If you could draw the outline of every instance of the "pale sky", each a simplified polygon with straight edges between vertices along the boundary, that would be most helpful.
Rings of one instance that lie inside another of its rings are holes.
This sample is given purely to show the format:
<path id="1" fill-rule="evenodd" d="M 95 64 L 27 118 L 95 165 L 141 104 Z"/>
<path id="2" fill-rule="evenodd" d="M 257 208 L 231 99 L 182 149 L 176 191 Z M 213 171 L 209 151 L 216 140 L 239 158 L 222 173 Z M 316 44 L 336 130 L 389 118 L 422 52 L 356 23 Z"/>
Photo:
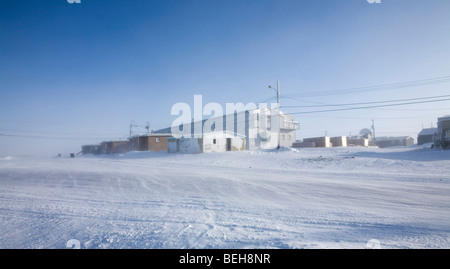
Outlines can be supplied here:
<path id="1" fill-rule="evenodd" d="M 373 118 L 377 136 L 416 136 L 422 127 L 436 126 L 437 118 L 450 113 L 450 75 L 450 0 L 382 0 L 380 4 L 369 4 L 367 0 L 214 0 L 204 1 L 148 0 L 136 1 L 102 0 L 82 0 L 80 4 L 70 4 L 65 0 L 1 0 L 0 5 L 0 155 L 35 154 L 50 156 L 81 151 L 81 145 L 98 143 L 105 140 L 127 138 L 131 119 L 139 125 L 133 132 L 144 133 L 148 121 L 152 130 L 168 127 L 177 117 L 170 114 L 172 106 L 178 102 L 193 104 L 194 95 L 201 94 L 204 102 L 230 103 L 275 102 L 275 92 L 267 87 L 280 81 L 282 111 L 295 115 L 300 124 L 297 139 L 327 134 L 331 136 L 356 135 L 362 128 L 370 128 Z M 377 106 L 411 103 L 400 106 Z M 361 109 L 341 110 L 355 107 L 366 107 Z"/>

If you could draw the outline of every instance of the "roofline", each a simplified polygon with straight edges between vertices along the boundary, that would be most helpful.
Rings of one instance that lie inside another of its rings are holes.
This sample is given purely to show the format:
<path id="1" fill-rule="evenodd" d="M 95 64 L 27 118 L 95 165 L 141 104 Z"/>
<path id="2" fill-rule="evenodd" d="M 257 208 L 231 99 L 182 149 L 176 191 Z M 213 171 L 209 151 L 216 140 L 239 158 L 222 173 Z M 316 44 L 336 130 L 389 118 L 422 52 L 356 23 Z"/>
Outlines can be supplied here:
<path id="1" fill-rule="evenodd" d="M 149 133 L 151 134 L 136 135 L 131 137 L 132 140 L 132 138 L 141 137 L 152 137 L 167 136 L 173 136 L 172 134 L 168 133 Z"/>
<path id="2" fill-rule="evenodd" d="M 185 137 L 186 136 L 180 137 L 185 139 L 198 138 L 202 138 L 206 136 L 212 136 L 216 135 L 217 136 L 228 135 L 233 136 L 237 138 L 246 138 L 246 136 L 242 134 L 236 132 L 232 132 L 227 130 L 222 130 L 224 131 L 218 131 L 199 133 L 194 133 Z"/>
<path id="3" fill-rule="evenodd" d="M 202 126 L 206 121 L 211 120 L 218 119 L 221 117 L 223 118 L 221 119 L 225 119 L 230 116 L 234 116 L 236 114 L 244 113 L 258 110 L 262 109 L 273 110 L 273 108 L 267 107 L 260 107 L 256 108 L 247 110 L 239 111 L 235 111 L 235 113 L 231 114 L 225 114 L 221 116 L 216 117 L 212 117 L 207 119 L 203 119 L 198 121 L 192 121 L 192 120 L 179 125 L 179 126 L 184 125 L 194 124 L 195 125 L 197 123 L 202 123 Z M 295 119 L 295 116 L 288 113 L 285 113 L 280 110 L 280 112 L 281 116 L 285 116 L 284 115 L 292 117 Z M 162 128 L 158 130 L 154 131 L 154 133 L 157 133 L 159 131 L 168 130 L 172 128 L 174 126 L 169 126 L 171 127 Z M 292 122 L 299 123 L 298 121 L 294 121 Z"/>
<path id="4" fill-rule="evenodd" d="M 450 120 L 450 115 L 446 115 L 446 116 L 439 117 L 438 120 L 438 121 L 441 120 Z"/>

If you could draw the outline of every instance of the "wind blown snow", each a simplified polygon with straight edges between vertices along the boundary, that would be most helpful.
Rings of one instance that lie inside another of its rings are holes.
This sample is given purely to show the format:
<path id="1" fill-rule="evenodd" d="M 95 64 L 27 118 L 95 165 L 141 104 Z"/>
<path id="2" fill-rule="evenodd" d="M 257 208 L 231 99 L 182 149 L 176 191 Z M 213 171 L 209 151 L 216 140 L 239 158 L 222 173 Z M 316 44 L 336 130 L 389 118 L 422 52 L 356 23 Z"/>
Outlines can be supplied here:
<path id="1" fill-rule="evenodd" d="M 0 248 L 66 248 L 69 242 L 79 242 L 81 248 L 256 248 L 365 248 L 370 240 L 378 240 L 382 248 L 450 248 L 450 152 L 417 147 L 384 149 L 355 147 L 341 148 L 292 149 L 196 154 L 179 154 L 136 152 L 118 155 L 86 156 L 74 158 L 30 158 L 5 156 L 0 158 Z"/>

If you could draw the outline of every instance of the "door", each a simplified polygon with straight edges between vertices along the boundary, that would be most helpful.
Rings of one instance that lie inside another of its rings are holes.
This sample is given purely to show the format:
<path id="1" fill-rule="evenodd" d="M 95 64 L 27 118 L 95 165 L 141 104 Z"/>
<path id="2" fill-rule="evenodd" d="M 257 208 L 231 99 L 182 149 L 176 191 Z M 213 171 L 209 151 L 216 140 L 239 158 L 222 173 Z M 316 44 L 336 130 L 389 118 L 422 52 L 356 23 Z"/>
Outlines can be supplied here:
<path id="1" fill-rule="evenodd" d="M 226 151 L 231 151 L 231 138 L 226 138 Z"/>

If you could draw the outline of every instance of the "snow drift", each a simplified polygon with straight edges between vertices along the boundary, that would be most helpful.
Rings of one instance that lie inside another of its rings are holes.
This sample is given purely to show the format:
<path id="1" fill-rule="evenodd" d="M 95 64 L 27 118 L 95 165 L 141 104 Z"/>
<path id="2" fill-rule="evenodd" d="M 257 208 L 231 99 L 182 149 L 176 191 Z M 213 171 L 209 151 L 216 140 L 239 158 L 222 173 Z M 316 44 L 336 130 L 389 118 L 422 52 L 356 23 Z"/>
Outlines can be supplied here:
<path id="1" fill-rule="evenodd" d="M 0 248 L 66 248 L 68 242 L 79 242 L 81 248 L 343 248 L 364 248 L 375 239 L 384 248 L 448 248 L 450 235 L 450 151 L 441 151 L 424 148 L 404 148 L 382 149 L 357 147 L 339 148 L 292 149 L 196 154 L 177 154 L 142 152 L 131 152 L 119 155 L 87 156 L 76 158 L 24 158 L 7 156 L 0 158 Z"/>

